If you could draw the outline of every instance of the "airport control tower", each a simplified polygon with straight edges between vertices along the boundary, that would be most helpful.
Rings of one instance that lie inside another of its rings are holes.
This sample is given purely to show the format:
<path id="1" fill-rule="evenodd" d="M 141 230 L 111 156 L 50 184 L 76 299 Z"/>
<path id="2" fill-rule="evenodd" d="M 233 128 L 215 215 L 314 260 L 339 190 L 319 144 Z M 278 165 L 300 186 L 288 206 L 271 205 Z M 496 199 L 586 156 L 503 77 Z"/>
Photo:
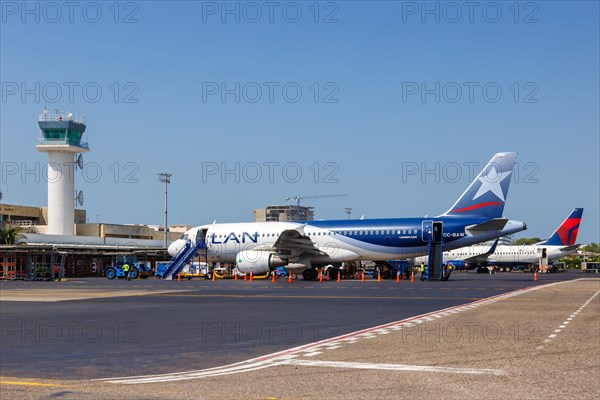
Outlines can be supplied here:
<path id="1" fill-rule="evenodd" d="M 54 114 L 49 114 L 46 108 L 39 117 L 38 122 L 42 135 L 38 140 L 36 147 L 38 151 L 48 153 L 48 225 L 47 234 L 74 236 L 74 205 L 75 201 L 74 182 L 74 170 L 77 162 L 81 168 L 81 157 L 76 159 L 76 155 L 89 151 L 88 143 L 81 141 L 86 128 L 83 116 L 75 116 L 71 113 L 62 113 L 57 110 Z M 82 196 L 78 195 L 79 199 L 81 204 Z"/>

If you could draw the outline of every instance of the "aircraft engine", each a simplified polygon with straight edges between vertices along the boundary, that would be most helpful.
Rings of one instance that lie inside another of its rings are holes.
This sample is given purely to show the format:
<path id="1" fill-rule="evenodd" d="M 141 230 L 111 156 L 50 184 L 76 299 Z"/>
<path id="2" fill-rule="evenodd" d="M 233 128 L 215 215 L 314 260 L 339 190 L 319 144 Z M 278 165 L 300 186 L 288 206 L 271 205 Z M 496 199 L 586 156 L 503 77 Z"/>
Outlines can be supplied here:
<path id="1" fill-rule="evenodd" d="M 246 250 L 238 253 L 236 257 L 236 262 L 238 270 L 242 273 L 251 273 L 254 275 L 261 275 L 271 271 L 280 266 L 284 266 L 288 264 L 288 261 L 271 252 L 262 250 Z"/>

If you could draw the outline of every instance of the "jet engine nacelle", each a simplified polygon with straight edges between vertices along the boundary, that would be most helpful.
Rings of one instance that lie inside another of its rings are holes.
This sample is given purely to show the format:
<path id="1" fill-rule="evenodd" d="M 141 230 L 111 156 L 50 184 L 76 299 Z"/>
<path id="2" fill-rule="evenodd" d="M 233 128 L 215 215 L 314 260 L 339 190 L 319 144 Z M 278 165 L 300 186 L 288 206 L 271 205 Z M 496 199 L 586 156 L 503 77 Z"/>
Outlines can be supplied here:
<path id="1" fill-rule="evenodd" d="M 255 275 L 261 275 L 269 272 L 280 266 L 287 266 L 288 261 L 271 252 L 262 250 L 247 250 L 239 252 L 236 256 L 238 270 L 242 273 L 251 273 Z"/>

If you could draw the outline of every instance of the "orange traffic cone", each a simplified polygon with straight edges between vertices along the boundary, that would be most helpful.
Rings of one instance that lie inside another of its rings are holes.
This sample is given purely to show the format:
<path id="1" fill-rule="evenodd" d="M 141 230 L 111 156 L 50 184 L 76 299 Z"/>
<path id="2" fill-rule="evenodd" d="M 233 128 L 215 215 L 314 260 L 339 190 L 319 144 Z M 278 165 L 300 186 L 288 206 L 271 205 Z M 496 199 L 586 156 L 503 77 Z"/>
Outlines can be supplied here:
<path id="1" fill-rule="evenodd" d="M 253 280 L 253 274 L 251 271 L 250 274 L 249 281 L 252 282 Z"/>
<path id="2" fill-rule="evenodd" d="M 341 283 L 341 271 L 338 270 L 337 279 L 338 284 L 340 281 Z"/>
<path id="3" fill-rule="evenodd" d="M 379 270 L 378 275 L 377 282 L 380 283 L 381 281 L 381 273 Z"/>
<path id="4" fill-rule="evenodd" d="M 320 271 L 319 274 L 319 282 L 322 283 L 323 281 L 322 271 Z"/>
<path id="5" fill-rule="evenodd" d="M 534 273 L 533 279 L 534 281 L 538 281 L 537 273 L 535 270 Z"/>
<path id="6" fill-rule="evenodd" d="M 180 280 L 180 275 L 178 272 L 177 276 L 177 280 L 180 281 L 181 279 Z"/>
<path id="7" fill-rule="evenodd" d="M 238 274 L 236 273 L 235 272 L 234 279 L 236 282 L 239 278 L 238 279 Z"/>
<path id="8" fill-rule="evenodd" d="M 288 278 L 288 282 L 291 283 L 292 283 L 293 279 L 292 277 L 292 273 L 290 271 Z"/>
<path id="9" fill-rule="evenodd" d="M 361 275 L 361 282 L 365 282 L 365 273 L 363 270 L 363 273 Z"/>
<path id="10" fill-rule="evenodd" d="M 415 282 L 414 278 L 414 274 L 415 273 L 411 274 L 410 282 L 413 283 Z"/>
<path id="11" fill-rule="evenodd" d="M 248 280 L 247 273 L 244 273 L 244 281 L 247 281 Z"/>
<path id="12" fill-rule="evenodd" d="M 275 283 L 276 281 L 276 273 L 277 272 L 273 271 L 272 276 L 272 282 Z"/>
<path id="13" fill-rule="evenodd" d="M 397 271 L 396 280 L 396 282 L 400 282 L 400 271 Z"/>

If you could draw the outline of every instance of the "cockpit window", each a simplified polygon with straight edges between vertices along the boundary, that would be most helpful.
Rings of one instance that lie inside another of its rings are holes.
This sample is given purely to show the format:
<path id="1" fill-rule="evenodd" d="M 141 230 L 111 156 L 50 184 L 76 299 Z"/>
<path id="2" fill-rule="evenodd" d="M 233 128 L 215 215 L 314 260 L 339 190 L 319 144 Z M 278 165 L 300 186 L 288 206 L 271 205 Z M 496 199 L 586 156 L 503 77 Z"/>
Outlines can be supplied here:
<path id="1" fill-rule="evenodd" d="M 186 242 L 189 238 L 189 236 L 186 232 L 186 234 L 183 234 L 180 238 L 180 240 L 186 240 Z"/>

